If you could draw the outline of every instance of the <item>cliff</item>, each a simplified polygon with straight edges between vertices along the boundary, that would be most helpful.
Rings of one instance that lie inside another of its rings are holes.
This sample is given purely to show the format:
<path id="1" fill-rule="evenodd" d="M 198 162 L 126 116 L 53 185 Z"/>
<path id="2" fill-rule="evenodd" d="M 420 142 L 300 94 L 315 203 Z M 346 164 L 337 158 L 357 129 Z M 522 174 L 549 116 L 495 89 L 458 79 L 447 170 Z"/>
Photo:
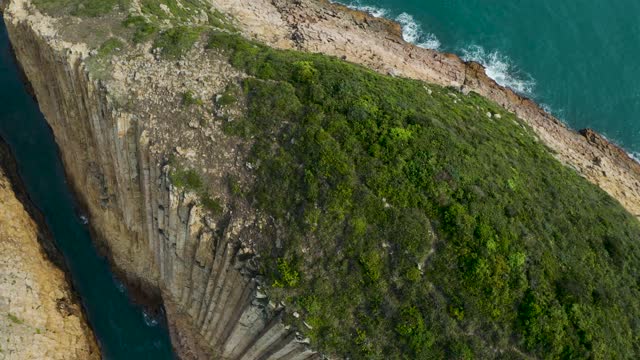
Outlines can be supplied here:
<path id="1" fill-rule="evenodd" d="M 140 57 L 116 64 L 111 81 L 101 81 L 86 69 L 90 49 L 86 44 L 69 42 L 61 34 L 57 20 L 43 15 L 27 1 L 10 1 L 4 13 L 10 38 L 17 57 L 33 88 L 41 109 L 52 128 L 71 184 L 88 210 L 94 232 L 116 268 L 129 282 L 152 295 L 160 288 L 171 326 L 174 343 L 184 358 L 202 358 L 214 348 L 222 358 L 263 359 L 311 359 L 315 353 L 307 349 L 305 341 L 277 320 L 283 306 L 265 301 L 259 290 L 259 280 L 252 276 L 251 238 L 245 229 L 256 221 L 241 208 L 231 209 L 225 204 L 225 212 L 215 217 L 204 211 L 195 194 L 177 188 L 169 183 L 168 155 L 184 155 L 213 176 L 214 187 L 222 188 L 229 174 L 244 166 L 240 154 L 235 154 L 234 144 L 218 147 L 219 151 L 206 155 L 182 148 L 213 143 L 224 143 L 218 128 L 201 129 L 198 124 L 180 121 L 176 95 L 190 88 L 203 88 L 212 93 L 220 88 L 225 72 L 232 72 L 221 60 L 206 64 L 203 56 L 194 55 L 174 77 L 164 76 L 175 71 L 173 61 L 158 61 L 147 51 L 139 51 Z M 196 73 L 196 69 L 206 69 L 207 73 Z M 66 34 L 73 34 L 73 24 Z M 133 95 L 122 92 L 133 89 Z M 136 104 L 127 108 L 127 102 Z"/>
<path id="2" fill-rule="evenodd" d="M 15 174 L 15 169 L 5 144 L 0 141 L 0 257 L 2 261 L 0 268 L 0 334 L 2 341 L 0 348 L 0 357 L 6 359 L 100 359 L 100 354 L 92 332 L 88 325 L 77 300 L 64 273 L 58 266 L 61 260 L 55 249 L 47 232 L 35 221 L 31 214 L 38 216 L 37 211 L 32 207 Z"/>
<path id="3" fill-rule="evenodd" d="M 224 359 L 302 359 L 319 358 L 302 332 L 280 320 L 299 318 L 286 309 L 291 303 L 270 300 L 267 295 L 269 282 L 263 275 L 263 263 L 275 263 L 268 253 L 260 252 L 261 243 L 270 242 L 281 248 L 281 230 L 272 216 L 256 207 L 249 199 L 235 196 L 252 186 L 258 164 L 252 163 L 251 150 L 256 138 L 242 140 L 225 132 L 225 123 L 241 119 L 240 111 L 223 103 L 225 98 L 234 96 L 234 85 L 254 76 L 231 64 L 223 52 L 207 51 L 200 37 L 194 37 L 195 48 L 183 50 L 189 54 L 181 58 L 144 41 L 129 46 L 120 40 L 144 33 L 121 25 L 123 21 L 137 26 L 135 20 L 119 12 L 100 18 L 43 13 L 28 0 L 10 0 L 3 11 L 15 53 L 34 90 L 40 107 L 55 135 L 69 180 L 89 213 L 94 234 L 116 268 L 132 284 L 153 296 L 158 289 L 167 311 L 173 341 L 183 358 L 203 358 L 214 355 Z M 479 64 L 463 62 L 455 56 L 418 48 L 402 42 L 398 25 L 322 1 L 236 1 L 213 0 L 211 4 L 230 17 L 219 17 L 250 38 L 255 38 L 274 47 L 324 53 L 358 63 L 382 73 L 402 76 L 453 87 L 463 94 L 478 93 L 514 113 L 532 128 L 539 141 L 553 150 L 556 158 L 605 190 L 635 216 L 640 216 L 640 167 L 617 148 L 592 132 L 574 133 L 534 104 L 487 78 Z M 210 24 L 218 13 L 201 11 L 188 20 L 189 26 Z M 184 39 L 175 33 L 166 40 L 179 50 Z M 276 228 L 275 234 L 262 230 Z"/>

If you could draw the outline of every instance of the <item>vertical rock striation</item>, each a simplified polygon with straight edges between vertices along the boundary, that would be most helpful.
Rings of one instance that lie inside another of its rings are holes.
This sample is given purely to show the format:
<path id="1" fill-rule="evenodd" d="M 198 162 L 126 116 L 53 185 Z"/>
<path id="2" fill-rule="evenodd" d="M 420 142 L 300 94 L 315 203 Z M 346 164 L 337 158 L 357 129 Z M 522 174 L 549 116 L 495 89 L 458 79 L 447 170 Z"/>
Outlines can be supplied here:
<path id="1" fill-rule="evenodd" d="M 89 48 L 85 44 L 67 42 L 60 35 L 57 20 L 42 14 L 26 0 L 14 0 L 7 3 L 4 14 L 9 34 L 17 58 L 33 88 L 41 110 L 51 127 L 60 149 L 67 176 L 87 211 L 99 246 L 107 253 L 115 267 L 134 287 L 151 296 L 160 295 L 166 307 L 174 344 L 182 358 L 260 359 L 309 359 L 319 356 L 307 347 L 308 341 L 280 321 L 283 306 L 271 303 L 259 290 L 260 279 L 256 277 L 255 255 L 251 246 L 257 219 L 247 210 L 225 208 L 224 214 L 214 216 L 203 208 L 197 194 L 173 186 L 169 178 L 168 152 L 175 150 L 180 156 L 190 144 L 187 140 L 163 139 L 175 132 L 168 109 L 154 111 L 144 108 L 155 101 L 163 105 L 164 99 L 153 98 L 147 93 L 138 93 L 135 108 L 127 110 L 118 102 L 119 90 L 125 79 L 138 79 L 139 91 L 156 94 L 177 95 L 173 84 L 157 88 L 158 81 L 174 70 L 161 68 L 175 64 L 158 63 L 156 69 L 148 67 L 146 58 L 137 63 L 135 70 L 130 66 L 115 66 L 114 84 L 97 79 L 88 69 Z M 209 146 L 223 146 L 216 143 L 216 133 L 207 137 Z M 154 71 L 161 71 L 157 78 L 150 77 Z M 222 161 L 222 168 L 235 166 Z M 182 83 L 184 76 L 172 79 Z M 236 158 L 227 161 L 245 163 Z M 218 174 L 220 183 L 225 174 Z M 190 149 L 185 155 L 193 155 Z"/>

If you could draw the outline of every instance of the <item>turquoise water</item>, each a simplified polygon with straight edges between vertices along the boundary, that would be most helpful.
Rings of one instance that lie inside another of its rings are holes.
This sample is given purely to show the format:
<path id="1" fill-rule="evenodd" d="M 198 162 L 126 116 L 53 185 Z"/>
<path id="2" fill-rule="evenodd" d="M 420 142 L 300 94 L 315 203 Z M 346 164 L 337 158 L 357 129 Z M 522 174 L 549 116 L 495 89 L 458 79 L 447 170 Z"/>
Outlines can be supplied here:
<path id="1" fill-rule="evenodd" d="M 640 2 L 629 0 L 602 1 L 598 0 L 559 1 L 555 0 L 368 0 L 353 1 L 345 0 L 340 2 L 356 6 L 369 6 L 368 10 L 377 15 L 399 20 L 404 26 L 405 38 L 423 46 L 454 53 L 479 62 L 488 67 L 488 74 L 500 83 L 534 99 L 575 129 L 592 127 L 632 152 L 640 153 L 640 61 Z"/>
<path id="2" fill-rule="evenodd" d="M 0 21 L 0 135 L 11 147 L 16 158 L 21 176 L 34 203 L 43 213 L 56 242 L 64 256 L 73 278 L 74 285 L 79 294 L 106 359 L 149 359 L 158 360 L 174 358 L 167 329 L 162 325 L 163 321 L 146 316 L 141 307 L 132 304 L 123 285 L 113 276 L 105 259 L 99 256 L 91 240 L 87 227 L 82 223 L 67 184 L 52 135 L 36 104 L 26 92 L 11 56 L 4 22 Z"/>

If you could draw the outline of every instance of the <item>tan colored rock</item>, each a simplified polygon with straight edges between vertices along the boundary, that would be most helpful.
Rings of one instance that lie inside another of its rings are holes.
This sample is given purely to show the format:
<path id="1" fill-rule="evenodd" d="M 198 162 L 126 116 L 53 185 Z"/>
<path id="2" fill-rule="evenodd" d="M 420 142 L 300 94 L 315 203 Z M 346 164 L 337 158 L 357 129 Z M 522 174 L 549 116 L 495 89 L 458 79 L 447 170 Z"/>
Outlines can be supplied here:
<path id="1" fill-rule="evenodd" d="M 39 232 L 38 226 L 30 216 L 14 192 L 13 186 L 0 166 L 0 359 L 14 359 L 18 360 L 31 359 L 99 359 L 100 355 L 96 342 L 63 272 L 48 259 L 38 240 Z"/>

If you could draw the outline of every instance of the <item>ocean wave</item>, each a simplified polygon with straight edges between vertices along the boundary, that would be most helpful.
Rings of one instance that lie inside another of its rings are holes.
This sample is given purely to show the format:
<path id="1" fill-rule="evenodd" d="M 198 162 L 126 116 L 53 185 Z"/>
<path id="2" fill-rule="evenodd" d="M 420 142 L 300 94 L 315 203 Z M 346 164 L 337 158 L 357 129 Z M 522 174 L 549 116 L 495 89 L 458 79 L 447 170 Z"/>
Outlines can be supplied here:
<path id="1" fill-rule="evenodd" d="M 436 36 L 430 33 L 425 34 L 422 29 L 421 25 L 414 19 L 412 15 L 403 12 L 394 19 L 402 26 L 402 35 L 404 40 L 424 48 L 433 49 L 438 49 L 441 45 Z"/>
<path id="2" fill-rule="evenodd" d="M 433 34 L 424 32 L 420 23 L 415 20 L 412 15 L 404 12 L 395 17 L 393 17 L 391 10 L 368 5 L 364 5 L 359 1 L 344 2 L 342 1 L 335 1 L 352 9 L 365 12 L 375 17 L 382 17 L 394 20 L 400 24 L 402 28 L 402 35 L 404 40 L 417 46 L 430 49 L 438 49 L 441 44 L 437 37 Z"/>
<path id="3" fill-rule="evenodd" d="M 145 324 L 149 327 L 154 327 L 158 325 L 159 324 L 159 320 L 156 317 L 149 313 L 145 310 L 143 310 L 143 317 Z"/>
<path id="4" fill-rule="evenodd" d="M 377 18 L 385 17 L 388 14 L 388 10 L 382 8 L 378 8 L 374 6 L 348 6 L 356 10 L 362 11 L 367 13 Z"/>
<path id="5" fill-rule="evenodd" d="M 564 109 L 561 109 L 553 108 L 549 105 L 544 103 L 539 103 L 540 107 L 547 113 L 552 115 L 559 120 L 570 127 L 568 123 L 565 118 L 565 113 Z"/>
<path id="6" fill-rule="evenodd" d="M 386 17 L 390 12 L 386 9 L 368 5 L 364 5 L 359 1 L 332 1 L 330 2 L 341 4 L 351 9 L 365 12 L 375 17 Z"/>
<path id="7" fill-rule="evenodd" d="M 481 46 L 473 45 L 456 52 L 461 53 L 463 59 L 475 61 L 483 65 L 487 75 L 501 85 L 512 89 L 521 95 L 532 96 L 535 86 L 535 80 L 529 75 L 516 68 L 508 57 L 497 51 L 488 52 Z M 435 50 L 440 49 L 441 44 L 438 38 L 433 34 L 424 31 L 420 23 L 409 13 L 403 12 L 396 16 L 390 10 L 369 5 L 364 5 L 361 0 L 356 0 L 352 1 L 337 1 L 352 9 L 363 11 L 368 13 L 375 17 L 383 17 L 395 20 L 401 25 L 403 40 L 421 47 Z"/>
<path id="8" fill-rule="evenodd" d="M 523 95 L 531 96 L 535 87 L 535 80 L 529 75 L 521 71 L 513 64 L 509 58 L 497 51 L 487 52 L 483 47 L 476 45 L 472 45 L 462 50 L 462 58 L 466 61 L 474 61 L 482 64 L 485 68 L 486 74 L 500 85 L 510 88 Z"/>

